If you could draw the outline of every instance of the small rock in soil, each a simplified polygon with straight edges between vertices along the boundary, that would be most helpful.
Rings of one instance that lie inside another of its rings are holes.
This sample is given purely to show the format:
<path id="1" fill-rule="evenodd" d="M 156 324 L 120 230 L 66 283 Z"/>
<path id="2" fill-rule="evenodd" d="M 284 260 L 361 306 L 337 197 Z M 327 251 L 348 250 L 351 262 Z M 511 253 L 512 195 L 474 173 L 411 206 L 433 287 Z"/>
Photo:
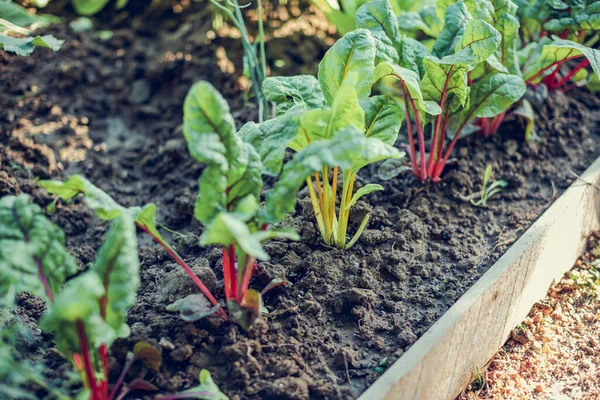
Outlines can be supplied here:
<path id="1" fill-rule="evenodd" d="M 184 361 L 188 359 L 192 356 L 193 352 L 193 348 L 189 345 L 187 345 L 187 344 L 177 348 L 169 353 L 169 356 L 175 361 L 180 362 Z"/>

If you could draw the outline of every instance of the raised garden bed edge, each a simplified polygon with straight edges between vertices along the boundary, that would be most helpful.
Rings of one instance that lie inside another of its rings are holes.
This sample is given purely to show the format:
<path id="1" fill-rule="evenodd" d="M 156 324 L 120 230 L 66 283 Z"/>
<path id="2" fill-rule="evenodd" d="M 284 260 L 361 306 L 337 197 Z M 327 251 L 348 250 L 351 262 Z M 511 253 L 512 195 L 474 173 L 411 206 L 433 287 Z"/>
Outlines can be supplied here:
<path id="1" fill-rule="evenodd" d="M 600 156 L 542 215 L 468 291 L 399 359 L 370 387 L 362 394 L 359 400 L 385 399 L 390 400 L 441 400 L 454 399 L 486 365 L 507 340 L 513 328 L 525 318 L 534 303 L 544 297 L 549 287 L 571 268 L 584 249 L 588 234 L 600 229 Z"/>

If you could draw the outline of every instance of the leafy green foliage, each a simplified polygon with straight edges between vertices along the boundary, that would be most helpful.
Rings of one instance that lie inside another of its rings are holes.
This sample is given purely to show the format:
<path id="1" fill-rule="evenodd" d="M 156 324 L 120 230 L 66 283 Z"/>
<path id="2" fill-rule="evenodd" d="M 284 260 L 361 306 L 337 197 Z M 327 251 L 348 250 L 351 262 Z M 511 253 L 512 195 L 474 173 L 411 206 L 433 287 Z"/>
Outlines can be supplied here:
<path id="1" fill-rule="evenodd" d="M 79 175 L 73 175 L 66 182 L 45 180 L 38 182 L 40 186 L 44 188 L 50 193 L 58 195 L 62 199 L 68 201 L 80 194 L 84 195 L 84 200 L 87 206 L 94 210 L 97 216 L 106 220 L 111 220 L 123 215 L 127 215 L 135 219 L 135 224 L 152 237 L 153 240 L 165 249 L 185 271 L 197 285 L 200 290 L 215 307 L 218 307 L 218 302 L 202 281 L 198 278 L 166 240 L 162 236 L 157 228 L 156 221 L 156 206 L 151 203 L 146 205 L 142 208 L 138 207 L 133 207 L 128 209 L 120 205 L 105 192 L 91 183 L 85 178 Z M 225 317 L 223 311 L 219 310 L 219 316 Z"/>
<path id="2" fill-rule="evenodd" d="M 219 390 L 218 386 L 214 382 L 211 377 L 209 371 L 203 369 L 200 371 L 199 378 L 199 385 L 187 390 L 174 395 L 157 398 L 160 400 L 195 399 L 200 400 L 230 400 L 227 396 Z"/>
<path id="3" fill-rule="evenodd" d="M 492 175 L 492 165 L 487 165 L 483 178 L 482 187 L 480 194 L 480 198 L 477 200 L 471 199 L 471 202 L 474 206 L 479 207 L 477 206 L 486 207 L 487 205 L 487 201 L 493 196 L 497 194 L 509 185 L 505 180 L 498 180 L 490 183 Z"/>
<path id="4" fill-rule="evenodd" d="M 278 222 L 295 207 L 297 190 L 306 182 L 321 235 L 326 243 L 341 248 L 347 248 L 356 242 L 368 220 L 368 215 L 349 244 L 346 237 L 350 207 L 363 195 L 369 193 L 374 186 L 368 186 L 353 199 L 354 185 L 357 173 L 362 167 L 385 159 L 402 157 L 402 153 L 392 147 L 396 139 L 404 116 L 398 105 L 387 96 L 370 96 L 372 83 L 382 72 L 383 67 L 375 69 L 378 48 L 372 34 L 367 29 L 359 29 L 344 36 L 328 51 L 319 65 L 318 80 L 320 88 L 316 88 L 314 78 L 300 77 L 277 78 L 278 88 L 295 87 L 295 92 L 300 92 L 298 84 L 305 84 L 301 102 L 288 91 L 279 90 L 280 95 L 270 97 L 276 102 L 277 110 L 284 112 L 273 120 L 248 128 L 242 128 L 243 137 L 258 149 L 264 163 L 282 162 L 285 146 L 297 151 L 295 157 L 286 164 L 276 185 L 267 195 L 264 209 L 260 213 L 261 221 L 268 223 Z M 339 210 L 336 211 L 338 189 L 337 184 L 340 171 L 343 178 Z M 414 77 L 414 84 L 418 86 L 418 77 L 413 71 L 405 70 Z M 264 152 L 263 148 L 278 149 L 277 154 Z M 421 102 L 424 107 L 430 106 L 435 108 L 435 104 Z M 313 176 L 317 186 L 316 193 L 313 183 Z M 276 158 L 267 157 L 274 154 Z M 277 172 L 281 169 L 278 163 Z"/>
<path id="5" fill-rule="evenodd" d="M 126 311 L 133 305 L 139 285 L 139 266 L 134 219 L 127 213 L 123 213 L 114 220 L 92 268 L 65 283 L 68 278 L 77 272 L 77 266 L 73 258 L 64 248 L 64 233 L 56 226 L 48 221 L 39 206 L 30 203 L 27 195 L 0 198 L 0 269 L 2 288 L 6 293 L 3 306 L 11 305 L 17 292 L 30 291 L 48 300 L 49 311 L 41 318 L 40 325 L 43 330 L 54 334 L 60 350 L 66 357 L 72 357 L 76 365 L 80 366 L 89 393 L 84 391 L 83 395 L 99 400 L 108 398 L 108 348 L 116 338 L 129 336 L 129 328 L 126 323 Z M 34 379 L 33 375 L 28 375 L 28 379 Z"/>
<path id="6" fill-rule="evenodd" d="M 400 83 L 394 97 L 399 105 L 403 103 L 406 116 L 413 173 L 422 181 L 429 179 L 438 181 L 453 148 L 467 126 L 476 118 L 502 114 L 525 93 L 525 85 L 517 67 L 518 61 L 516 47 L 518 21 L 514 16 L 516 9 L 510 1 L 499 2 L 463 0 L 454 3 L 438 1 L 435 18 L 431 17 L 431 21 L 444 19 L 444 24 L 438 30 L 421 28 L 436 39 L 428 50 L 413 39 L 398 33 L 390 3 L 386 0 L 376 0 L 358 9 L 357 22 L 360 27 L 370 30 L 375 38 L 378 52 L 374 81 L 382 80 L 383 88 L 389 91 L 390 78 Z M 432 133 L 428 159 L 426 159 L 426 127 L 430 123 Z M 388 168 L 384 175 L 389 179 L 394 171 L 402 171 L 402 168 Z M 387 21 L 378 25 L 374 21 Z"/>
<path id="7" fill-rule="evenodd" d="M 47 220 L 39 206 L 30 203 L 28 195 L 7 196 L 0 199 L 0 290 L 11 301 L 15 294 L 22 291 L 28 291 L 48 300 L 52 300 L 56 292 L 60 290 L 66 279 L 77 272 L 77 265 L 74 259 L 66 250 L 64 234 L 60 228 Z"/>
<path id="8" fill-rule="evenodd" d="M 58 51 L 64 41 L 56 39 L 51 35 L 38 36 L 22 38 L 18 38 L 0 34 L 0 47 L 8 52 L 13 52 L 17 55 L 22 56 L 27 56 L 31 54 L 36 47 L 41 47 L 48 48 L 54 51 Z"/>
<path id="9" fill-rule="evenodd" d="M 274 238 L 298 239 L 298 235 L 294 232 L 270 228 L 259 216 L 260 212 L 259 197 L 263 186 L 262 172 L 275 176 L 281 168 L 286 143 L 294 138 L 297 130 L 289 127 L 297 126 L 297 119 L 287 114 L 293 110 L 306 110 L 322 103 L 323 96 L 318 97 L 310 87 L 310 79 L 301 77 L 291 80 L 277 79 L 266 81 L 266 92 L 270 98 L 282 100 L 282 104 L 279 109 L 288 111 L 277 119 L 258 124 L 248 123 L 237 133 L 227 103 L 213 86 L 205 82 L 199 82 L 191 88 L 184 104 L 184 122 L 183 131 L 190 153 L 196 161 L 207 164 L 199 183 L 199 194 L 196 202 L 195 216 L 206 227 L 200 238 L 200 245 L 218 244 L 223 246 L 223 264 L 226 296 L 231 317 L 245 329 L 261 314 L 253 312 L 255 300 L 248 286 L 258 258 L 265 261 L 268 257 L 260 242 Z M 267 142 L 263 139 L 267 136 L 274 140 Z M 272 224 L 280 220 L 272 220 Z"/>

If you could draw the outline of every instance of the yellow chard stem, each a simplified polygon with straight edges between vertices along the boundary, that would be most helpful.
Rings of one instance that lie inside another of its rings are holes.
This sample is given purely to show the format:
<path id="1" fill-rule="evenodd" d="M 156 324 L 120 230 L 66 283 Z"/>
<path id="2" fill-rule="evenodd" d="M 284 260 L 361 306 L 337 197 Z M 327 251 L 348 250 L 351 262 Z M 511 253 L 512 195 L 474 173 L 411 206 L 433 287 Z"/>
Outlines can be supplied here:
<path id="1" fill-rule="evenodd" d="M 317 222 L 319 230 L 323 238 L 326 240 L 326 233 L 322 216 L 321 208 L 320 208 L 318 199 L 314 189 L 312 179 L 307 176 L 306 181 L 310 196 L 313 209 Z"/>

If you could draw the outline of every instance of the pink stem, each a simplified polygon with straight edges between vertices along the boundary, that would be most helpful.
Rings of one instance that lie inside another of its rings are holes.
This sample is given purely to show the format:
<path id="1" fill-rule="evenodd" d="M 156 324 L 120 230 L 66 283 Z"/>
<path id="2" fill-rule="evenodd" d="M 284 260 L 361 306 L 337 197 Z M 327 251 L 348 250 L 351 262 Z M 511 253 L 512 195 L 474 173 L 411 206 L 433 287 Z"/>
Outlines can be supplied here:
<path id="1" fill-rule="evenodd" d="M 136 225 L 153 238 L 153 240 L 163 248 L 188 275 L 193 281 L 201 291 L 209 300 L 214 306 L 220 306 L 215 298 L 210 291 L 191 269 L 175 251 L 169 246 L 162 242 L 159 238 L 154 235 L 145 227 L 139 224 Z M 227 316 L 223 310 L 220 307 L 217 313 L 218 315 L 225 320 L 227 320 Z"/>

